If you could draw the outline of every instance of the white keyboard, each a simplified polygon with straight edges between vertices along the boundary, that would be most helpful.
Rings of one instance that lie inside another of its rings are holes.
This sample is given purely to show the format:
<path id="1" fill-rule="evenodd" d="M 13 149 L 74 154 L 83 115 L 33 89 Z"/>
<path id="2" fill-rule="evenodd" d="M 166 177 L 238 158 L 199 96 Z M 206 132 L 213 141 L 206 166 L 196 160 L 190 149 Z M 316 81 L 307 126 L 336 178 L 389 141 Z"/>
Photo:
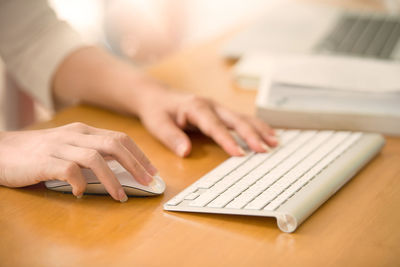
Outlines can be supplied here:
<path id="1" fill-rule="evenodd" d="M 322 131 L 278 130 L 280 146 L 268 153 L 251 153 L 243 157 L 231 157 L 164 204 L 164 210 L 179 211 L 262 216 L 276 217 L 280 229 L 285 232 L 292 232 L 313 212 L 342 186 L 375 155 L 379 152 L 384 143 L 384 139 L 380 135 L 355 132 L 335 131 Z"/>

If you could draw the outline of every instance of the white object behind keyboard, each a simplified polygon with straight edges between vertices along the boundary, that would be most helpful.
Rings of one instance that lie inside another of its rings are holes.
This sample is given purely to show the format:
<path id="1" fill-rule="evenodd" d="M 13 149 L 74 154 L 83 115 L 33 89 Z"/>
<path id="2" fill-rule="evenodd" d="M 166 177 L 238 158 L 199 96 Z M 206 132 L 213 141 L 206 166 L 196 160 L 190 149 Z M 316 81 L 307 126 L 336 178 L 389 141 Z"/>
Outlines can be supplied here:
<path id="1" fill-rule="evenodd" d="M 193 212 L 264 216 L 276 217 L 280 229 L 285 232 L 292 232 L 314 211 L 344 184 L 375 155 L 379 152 L 384 143 L 384 139 L 380 135 L 355 132 L 329 131 L 321 131 L 279 130 L 280 146 L 268 153 L 252 153 L 243 157 L 231 157 L 174 197 L 163 206 L 165 210 Z"/>

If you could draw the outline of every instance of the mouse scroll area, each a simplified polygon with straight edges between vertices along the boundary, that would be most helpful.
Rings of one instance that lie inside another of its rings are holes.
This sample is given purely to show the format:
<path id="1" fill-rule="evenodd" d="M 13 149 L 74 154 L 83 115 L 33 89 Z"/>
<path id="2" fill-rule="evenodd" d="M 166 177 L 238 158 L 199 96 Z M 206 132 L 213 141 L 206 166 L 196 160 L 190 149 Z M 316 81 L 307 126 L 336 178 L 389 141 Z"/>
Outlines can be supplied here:
<path id="1" fill-rule="evenodd" d="M 115 160 L 112 160 L 107 162 L 110 168 L 113 172 L 121 184 L 125 192 L 129 196 L 154 196 L 162 194 L 165 190 L 166 186 L 164 182 L 161 177 L 157 176 L 152 177 L 154 180 L 148 185 L 146 186 L 139 183 L 136 180 L 132 175 Z M 86 188 L 85 193 L 92 194 L 108 194 L 104 187 L 93 172 L 91 169 L 82 168 L 82 175 L 86 178 L 87 184 Z M 62 181 L 56 180 L 51 181 L 46 181 L 45 184 L 48 189 L 61 192 L 72 193 L 72 187 L 69 183 Z"/>

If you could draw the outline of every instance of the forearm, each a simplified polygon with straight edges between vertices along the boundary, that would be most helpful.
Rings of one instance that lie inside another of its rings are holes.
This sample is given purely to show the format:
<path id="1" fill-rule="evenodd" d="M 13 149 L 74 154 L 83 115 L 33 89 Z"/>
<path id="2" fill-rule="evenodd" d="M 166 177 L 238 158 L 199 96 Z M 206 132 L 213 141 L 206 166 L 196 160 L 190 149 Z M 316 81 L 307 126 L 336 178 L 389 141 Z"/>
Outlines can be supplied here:
<path id="1" fill-rule="evenodd" d="M 234 128 L 254 151 L 264 152 L 268 149 L 267 145 L 274 146 L 278 144 L 276 138 L 272 137 L 273 131 L 264 123 L 253 118 L 247 117 L 228 110 L 209 100 L 168 90 L 157 82 L 127 63 L 116 58 L 99 48 L 87 47 L 78 50 L 66 57 L 56 72 L 53 83 L 54 96 L 57 102 L 65 105 L 74 101 L 85 102 L 111 109 L 119 112 L 137 115 L 148 130 L 178 155 L 184 157 L 190 153 L 191 145 L 189 138 L 182 130 L 189 126 L 196 126 L 207 135 L 211 137 L 227 151 L 230 155 L 237 156 L 244 154 L 243 150 L 239 147 L 228 131 Z"/>
<path id="2" fill-rule="evenodd" d="M 118 59 L 100 48 L 94 47 L 84 47 L 74 52 L 66 58 L 58 68 L 54 76 L 53 83 L 53 87 L 54 99 L 58 106 L 64 106 L 78 101 L 81 102 L 89 103 L 107 108 L 120 112 L 138 115 L 138 110 L 140 110 L 141 99 L 146 98 L 146 91 L 155 90 L 159 90 L 159 86 L 156 82 L 127 62 Z"/>

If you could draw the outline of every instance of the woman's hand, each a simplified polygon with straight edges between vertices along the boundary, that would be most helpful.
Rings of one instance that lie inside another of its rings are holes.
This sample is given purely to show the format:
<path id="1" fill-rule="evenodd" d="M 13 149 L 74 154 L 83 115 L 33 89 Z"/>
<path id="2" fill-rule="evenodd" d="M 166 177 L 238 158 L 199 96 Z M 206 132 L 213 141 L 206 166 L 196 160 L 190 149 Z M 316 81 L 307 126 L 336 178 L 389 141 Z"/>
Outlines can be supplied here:
<path id="1" fill-rule="evenodd" d="M 123 202 L 128 199 L 121 185 L 105 161 L 104 157 L 113 157 L 141 183 L 146 185 L 153 180 L 152 176 L 156 175 L 157 171 L 144 154 L 125 133 L 99 129 L 80 123 L 73 123 L 61 127 L 42 130 L 14 132 L 4 132 L 0 134 L 0 185 L 11 187 L 20 187 L 35 184 L 41 181 L 53 180 L 57 179 L 68 182 L 72 186 L 74 196 L 81 197 L 86 187 L 86 181 L 81 172 L 80 167 L 89 168 L 93 171 L 109 193 L 115 200 Z"/>
<path id="2" fill-rule="evenodd" d="M 101 49 L 93 47 L 86 47 L 73 53 L 65 59 L 55 74 L 53 87 L 56 102 L 63 106 L 72 102 L 81 101 L 97 105 L 117 111 L 139 116 L 142 121 L 149 131 L 168 147 L 178 155 L 183 157 L 188 155 L 191 150 L 190 140 L 183 130 L 188 126 L 194 126 L 213 139 L 227 152 L 231 155 L 238 156 L 244 153 L 229 133 L 229 129 L 235 130 L 247 143 L 252 150 L 259 152 L 266 151 L 267 145 L 272 146 L 278 145 L 274 135 L 274 131 L 265 123 L 260 120 L 233 112 L 210 100 L 169 90 L 147 75 L 131 65 L 116 58 Z"/>
<path id="3" fill-rule="evenodd" d="M 191 144 L 190 140 L 183 130 L 189 127 L 195 126 L 205 134 L 213 139 L 218 144 L 229 154 L 233 156 L 239 156 L 245 154 L 229 132 L 230 129 L 235 130 L 254 152 L 267 152 L 268 146 L 275 147 L 278 143 L 273 130 L 267 124 L 256 118 L 239 114 L 225 108 L 211 100 L 192 95 L 173 92 L 159 86 L 150 88 L 143 88 L 140 102 L 136 108 L 138 115 L 147 129 L 163 143 L 178 155 L 184 157 L 190 153 L 191 149 Z"/>

